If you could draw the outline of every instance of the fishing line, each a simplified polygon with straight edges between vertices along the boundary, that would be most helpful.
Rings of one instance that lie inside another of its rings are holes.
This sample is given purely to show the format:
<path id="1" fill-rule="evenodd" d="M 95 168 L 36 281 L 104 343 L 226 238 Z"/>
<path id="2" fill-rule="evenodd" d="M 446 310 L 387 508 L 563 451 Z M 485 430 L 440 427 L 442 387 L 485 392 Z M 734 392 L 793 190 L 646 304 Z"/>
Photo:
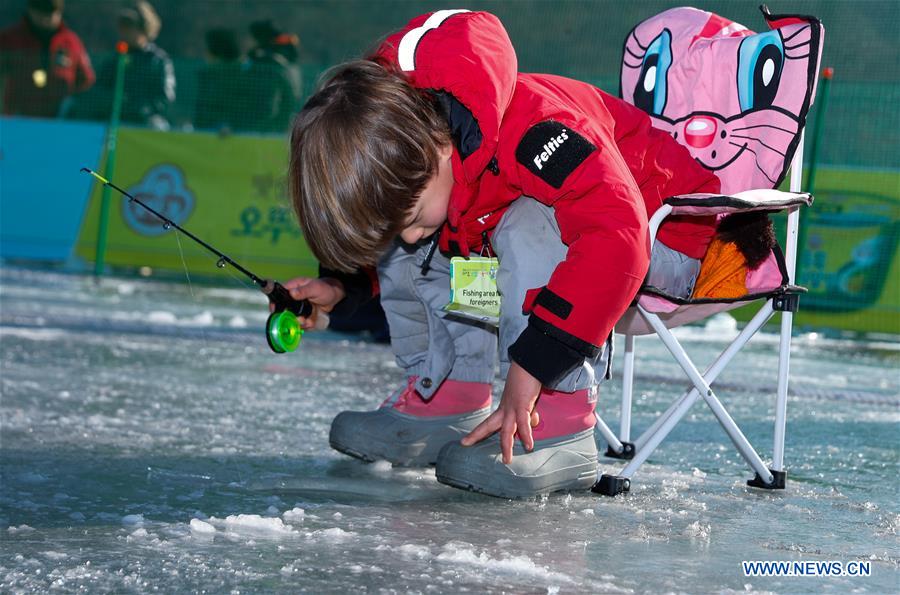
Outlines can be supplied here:
<path id="1" fill-rule="evenodd" d="M 216 262 L 217 268 L 224 268 L 229 265 L 251 280 L 268 298 L 273 307 L 266 324 L 266 336 L 268 345 L 276 353 L 290 352 L 296 350 L 304 334 L 297 317 L 309 317 L 313 312 L 312 304 L 307 300 L 294 300 L 287 289 L 277 281 L 259 277 L 226 255 L 126 191 L 87 167 L 82 167 L 81 171 L 91 175 L 102 183 L 128 198 L 130 202 L 137 204 L 161 220 L 166 231 L 173 228 L 191 239 L 219 258 Z M 187 270 L 186 264 L 179 239 L 178 244 L 186 274 Z"/>
<path id="2" fill-rule="evenodd" d="M 193 291 L 192 284 L 182 246 L 181 244 L 178 229 L 173 230 L 181 259 L 192 299 L 196 303 L 200 303 Z M 210 349 L 211 345 L 208 339 L 208 334 L 201 321 L 197 321 L 200 322 L 199 329 L 200 336 L 205 348 Z"/>
<path id="3" fill-rule="evenodd" d="M 193 299 L 196 301 L 196 297 L 193 291 L 188 269 L 182 248 L 179 235 L 176 229 L 174 233 L 175 235 L 177 244 L 187 281 L 189 287 L 189 291 Z"/>

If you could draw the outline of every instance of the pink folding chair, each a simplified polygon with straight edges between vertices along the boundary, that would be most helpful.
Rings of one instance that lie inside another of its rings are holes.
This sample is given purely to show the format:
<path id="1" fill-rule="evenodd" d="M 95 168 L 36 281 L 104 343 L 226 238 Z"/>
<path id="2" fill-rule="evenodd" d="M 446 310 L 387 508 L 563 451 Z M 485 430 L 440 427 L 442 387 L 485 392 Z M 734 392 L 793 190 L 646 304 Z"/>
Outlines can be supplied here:
<path id="1" fill-rule="evenodd" d="M 745 273 L 746 291 L 737 296 L 680 299 L 645 284 L 634 304 L 617 324 L 616 332 L 625 336 L 625 345 L 620 426 L 618 437 L 597 414 L 597 428 L 608 443 L 607 456 L 629 461 L 617 474 L 600 474 L 593 491 L 610 496 L 629 491 L 633 475 L 700 398 L 704 401 L 755 475 L 747 485 L 777 490 L 785 488 L 784 447 L 792 322 L 803 288 L 794 285 L 800 208 L 812 204 L 812 196 L 801 192 L 803 129 L 815 93 L 824 33 L 822 23 L 811 16 L 772 16 L 764 5 L 761 9 L 770 31 L 758 34 L 720 16 L 692 8 L 673 8 L 638 24 L 627 36 L 621 65 L 620 96 L 649 113 L 654 126 L 668 132 L 691 151 L 697 161 L 717 174 L 722 183 L 722 195 L 687 195 L 668 198 L 650 220 L 651 242 L 666 217 L 674 215 L 722 215 L 753 211 L 788 211 L 784 253 L 777 245 L 761 265 Z M 769 468 L 726 410 L 711 385 L 739 351 L 777 311 L 782 313 L 775 411 L 774 444 Z M 632 387 L 635 364 L 635 336 L 656 333 L 689 379 L 691 385 L 638 439 L 631 440 Z M 701 373 L 669 329 L 750 303 L 759 302 L 760 309 L 729 346 Z M 790 193 L 775 190 L 791 168 Z"/>

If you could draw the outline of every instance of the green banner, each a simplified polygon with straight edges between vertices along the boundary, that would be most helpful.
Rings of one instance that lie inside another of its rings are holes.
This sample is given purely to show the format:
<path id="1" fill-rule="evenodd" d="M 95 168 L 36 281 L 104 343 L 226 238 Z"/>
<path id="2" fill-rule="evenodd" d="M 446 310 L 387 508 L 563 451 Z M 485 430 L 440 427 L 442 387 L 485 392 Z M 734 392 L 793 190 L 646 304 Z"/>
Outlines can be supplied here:
<path id="1" fill-rule="evenodd" d="M 798 329 L 830 329 L 867 333 L 900 334 L 900 177 L 900 172 L 872 171 L 822 166 L 818 171 L 814 204 L 810 207 L 805 220 L 805 239 L 798 262 L 797 281 L 809 291 L 800 297 L 800 309 L 794 320 Z M 735 316 L 742 321 L 749 320 L 756 309 L 744 308 L 735 312 Z M 785 223 L 785 216 L 775 217 L 782 239 Z"/>
<path id="2" fill-rule="evenodd" d="M 285 182 L 288 153 L 285 139 L 277 138 L 121 129 L 119 135 L 119 152 L 115 183 L 258 275 L 283 279 L 317 274 L 317 263 L 305 243 L 289 205 Z M 191 275 L 208 276 L 238 274 L 233 271 L 217 269 L 215 257 L 184 236 L 176 237 L 175 230 L 166 230 L 156 217 L 123 197 L 115 197 L 111 210 L 106 262 L 112 266 L 180 271 L 186 266 Z M 75 254 L 88 261 L 94 261 L 100 205 L 101 185 L 95 183 Z"/>

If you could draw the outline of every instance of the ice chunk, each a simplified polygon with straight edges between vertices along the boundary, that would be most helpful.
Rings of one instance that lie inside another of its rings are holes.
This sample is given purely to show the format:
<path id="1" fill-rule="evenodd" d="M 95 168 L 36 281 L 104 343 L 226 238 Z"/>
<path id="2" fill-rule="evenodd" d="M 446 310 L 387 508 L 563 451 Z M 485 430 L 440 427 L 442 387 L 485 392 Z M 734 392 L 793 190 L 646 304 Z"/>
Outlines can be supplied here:
<path id="1" fill-rule="evenodd" d="M 224 520 L 224 523 L 227 529 L 239 533 L 261 533 L 284 534 L 295 533 L 295 530 L 288 526 L 286 526 L 280 518 L 263 517 L 255 514 L 240 514 L 227 516 Z"/>
<path id="2" fill-rule="evenodd" d="M 23 524 L 16 527 L 12 526 L 8 527 L 8 531 L 10 534 L 25 533 L 33 531 L 35 529 L 25 524 Z"/>
<path id="3" fill-rule="evenodd" d="M 304 509 L 298 507 L 294 507 L 293 509 L 286 511 L 282 514 L 282 518 L 286 521 L 291 522 L 297 522 L 302 521 L 305 515 Z"/>
<path id="4" fill-rule="evenodd" d="M 388 461 L 384 460 L 377 460 L 370 465 L 370 470 L 376 473 L 388 473 L 392 471 L 393 467 L 392 463 Z"/>
<path id="5" fill-rule="evenodd" d="M 144 522 L 144 518 L 142 514 L 132 514 L 123 516 L 121 520 L 122 524 L 127 525 L 142 525 Z"/>
<path id="6" fill-rule="evenodd" d="M 177 322 L 177 318 L 174 313 L 166 311 L 151 311 L 146 316 L 145 321 L 158 324 L 173 324 Z"/>
<path id="7" fill-rule="evenodd" d="M 210 326 L 214 323 L 214 318 L 213 313 L 207 310 L 200 313 L 195 316 L 188 321 L 190 325 L 203 326 Z"/>
<path id="8" fill-rule="evenodd" d="M 430 548 L 413 544 L 404 544 L 395 548 L 402 556 L 417 559 L 425 559 L 430 558 L 432 554 Z"/>
<path id="9" fill-rule="evenodd" d="M 549 570 L 549 568 L 535 564 L 529 557 L 524 555 L 514 556 L 508 555 L 501 559 L 492 558 L 485 552 L 477 553 L 470 544 L 459 542 L 450 542 L 443 547 L 443 551 L 435 558 L 439 561 L 458 564 L 475 566 L 485 570 L 501 573 L 509 573 L 519 575 L 526 575 L 538 578 L 569 583 L 574 582 L 567 575 Z"/>
<path id="10" fill-rule="evenodd" d="M 232 328 L 247 328 L 248 324 L 245 318 L 241 316 L 233 316 L 228 322 L 228 326 Z"/>
<path id="11" fill-rule="evenodd" d="M 201 535 L 212 535 L 216 533 L 216 528 L 211 524 L 196 518 L 195 518 L 190 521 L 190 526 L 192 534 Z"/>

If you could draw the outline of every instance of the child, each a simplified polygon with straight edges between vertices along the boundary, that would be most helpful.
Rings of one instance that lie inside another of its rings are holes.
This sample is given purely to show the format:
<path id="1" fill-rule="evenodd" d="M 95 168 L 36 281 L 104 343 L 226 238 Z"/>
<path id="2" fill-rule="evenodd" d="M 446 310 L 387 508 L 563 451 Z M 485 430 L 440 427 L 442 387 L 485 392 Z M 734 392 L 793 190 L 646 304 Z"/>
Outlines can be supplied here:
<path id="1" fill-rule="evenodd" d="M 693 192 L 717 192 L 720 183 L 667 134 L 652 129 L 645 113 L 586 84 L 556 76 L 518 73 L 515 54 L 502 24 L 490 13 L 454 10 L 420 16 L 385 41 L 371 58 L 345 64 L 334 71 L 295 119 L 291 142 L 290 184 L 293 203 L 310 247 L 324 266 L 319 279 L 295 279 L 285 284 L 296 298 L 309 299 L 318 309 L 303 325 L 313 328 L 320 312 L 345 314 L 378 291 L 390 325 L 392 349 L 408 380 L 374 412 L 342 412 L 333 421 L 329 443 L 338 450 L 365 460 L 385 459 L 399 465 L 435 465 L 439 482 L 502 497 L 523 497 L 554 491 L 590 488 L 597 473 L 597 452 L 593 434 L 596 386 L 607 371 L 606 343 L 614 324 L 630 304 L 647 273 L 650 254 L 646 221 L 667 196 Z M 498 332 L 442 314 L 449 297 L 449 257 L 494 253 L 499 259 L 497 282 L 502 299 Z M 714 220 L 675 220 L 663 225 L 654 248 L 672 268 L 661 276 L 680 286 L 685 262 L 699 262 L 714 232 Z M 489 413 L 497 342 L 505 385 L 498 409 Z"/>

